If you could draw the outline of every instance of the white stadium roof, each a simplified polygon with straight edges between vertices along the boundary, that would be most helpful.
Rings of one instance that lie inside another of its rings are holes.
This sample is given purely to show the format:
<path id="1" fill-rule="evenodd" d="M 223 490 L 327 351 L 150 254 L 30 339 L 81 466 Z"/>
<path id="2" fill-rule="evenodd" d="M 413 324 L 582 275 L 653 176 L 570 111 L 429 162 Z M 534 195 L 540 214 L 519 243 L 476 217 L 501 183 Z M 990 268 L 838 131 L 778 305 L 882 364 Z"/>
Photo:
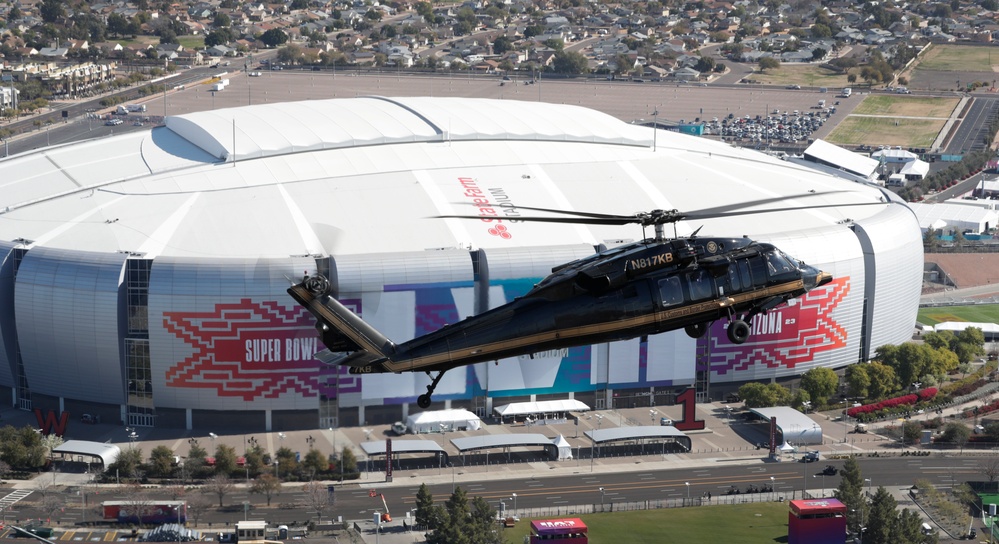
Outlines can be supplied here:
<path id="1" fill-rule="evenodd" d="M 742 236 L 784 232 L 789 223 L 799 232 L 878 215 L 883 206 L 839 208 L 888 200 L 889 194 L 797 165 L 707 139 L 660 131 L 653 150 L 653 129 L 624 123 L 600 112 L 574 106 L 506 100 L 447 98 L 382 98 L 373 97 L 261 105 L 168 117 L 165 127 L 26 153 L 0 161 L 0 239 L 30 241 L 30 245 L 101 253 L 202 258 L 248 258 L 377 253 L 463 247 L 506 247 L 476 221 L 428 219 L 438 215 L 479 213 L 470 203 L 483 194 L 496 212 L 515 220 L 516 205 L 628 214 L 653 208 L 687 210 L 809 192 L 819 195 L 771 204 L 783 208 L 780 221 L 767 221 L 768 214 L 678 224 L 681 236 L 703 225 L 702 235 Z M 638 227 L 588 226 L 507 222 L 519 247 L 602 243 L 642 236 Z M 822 209 L 786 210 L 804 204 L 836 206 Z"/>

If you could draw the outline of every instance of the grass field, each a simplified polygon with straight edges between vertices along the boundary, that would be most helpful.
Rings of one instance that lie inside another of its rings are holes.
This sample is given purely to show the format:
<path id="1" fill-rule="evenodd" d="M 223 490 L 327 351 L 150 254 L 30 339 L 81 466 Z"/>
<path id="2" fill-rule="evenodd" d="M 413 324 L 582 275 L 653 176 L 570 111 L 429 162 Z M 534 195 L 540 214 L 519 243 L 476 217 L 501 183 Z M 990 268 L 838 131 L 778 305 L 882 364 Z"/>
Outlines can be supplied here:
<path id="1" fill-rule="evenodd" d="M 847 74 L 833 71 L 810 64 L 803 65 L 789 64 L 783 64 L 780 68 L 752 74 L 746 78 L 763 84 L 784 85 L 796 84 L 805 86 L 848 87 Z"/>
<path id="2" fill-rule="evenodd" d="M 850 115 L 833 130 L 826 140 L 837 145 L 857 145 L 861 144 L 901 146 L 905 148 L 912 147 L 930 148 L 945 123 L 945 119 L 933 120 L 911 119 L 898 119 L 890 117 L 866 117 Z"/>
<path id="3" fill-rule="evenodd" d="M 955 306 L 926 308 L 919 308 L 917 319 L 919 323 L 930 326 L 949 321 L 959 321 L 978 323 L 999 323 L 999 305 L 984 304 L 982 305 Z"/>
<path id="4" fill-rule="evenodd" d="M 593 542 L 612 543 L 681 542 L 687 544 L 716 544 L 722 540 L 727 544 L 772 544 L 776 542 L 786 542 L 788 531 L 788 503 L 766 502 L 747 504 L 664 509 L 597 514 L 579 516 L 588 527 L 589 540 Z M 525 536 L 529 535 L 531 520 L 521 519 L 515 527 L 505 530 L 505 543 L 510 544 L 523 544 Z"/>
<path id="5" fill-rule="evenodd" d="M 925 117 L 948 118 L 959 103 L 959 98 L 916 97 L 909 95 L 892 96 L 888 95 L 869 95 L 853 110 L 852 114 L 884 115 L 910 117 Z"/>
<path id="6" fill-rule="evenodd" d="M 204 35 L 189 35 L 187 36 L 182 36 L 178 37 L 178 42 L 186 49 L 203 48 L 205 44 L 204 43 Z"/>
<path id="7" fill-rule="evenodd" d="M 993 72 L 993 66 L 999 64 L 999 51 L 992 53 L 992 46 L 981 46 L 951 45 L 934 45 L 921 56 L 914 70 L 982 72 Z"/>

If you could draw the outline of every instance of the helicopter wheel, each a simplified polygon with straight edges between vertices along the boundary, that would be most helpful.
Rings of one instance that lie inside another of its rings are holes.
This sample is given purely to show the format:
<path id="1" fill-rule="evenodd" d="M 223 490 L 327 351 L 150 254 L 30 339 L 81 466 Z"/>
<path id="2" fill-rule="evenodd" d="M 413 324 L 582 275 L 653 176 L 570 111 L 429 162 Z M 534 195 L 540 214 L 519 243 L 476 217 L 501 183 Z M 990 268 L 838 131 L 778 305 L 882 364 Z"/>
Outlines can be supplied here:
<path id="1" fill-rule="evenodd" d="M 331 290 L 331 286 L 328 279 L 321 275 L 315 275 L 317 276 L 312 276 L 306 279 L 305 284 L 306 289 L 315 296 L 324 296 L 329 294 Z"/>
<path id="2" fill-rule="evenodd" d="M 708 329 L 708 323 L 698 323 L 685 326 L 684 330 L 687 335 L 692 338 L 699 338 L 703 337 L 706 333 Z"/>
<path id="3" fill-rule="evenodd" d="M 728 339 L 734 344 L 743 344 L 748 338 L 750 334 L 750 327 L 744 320 L 734 320 L 729 323 L 727 330 Z"/>
<path id="4" fill-rule="evenodd" d="M 429 394 L 426 394 L 418 396 L 417 403 L 420 408 L 425 409 L 430 407 L 432 401 Z"/>

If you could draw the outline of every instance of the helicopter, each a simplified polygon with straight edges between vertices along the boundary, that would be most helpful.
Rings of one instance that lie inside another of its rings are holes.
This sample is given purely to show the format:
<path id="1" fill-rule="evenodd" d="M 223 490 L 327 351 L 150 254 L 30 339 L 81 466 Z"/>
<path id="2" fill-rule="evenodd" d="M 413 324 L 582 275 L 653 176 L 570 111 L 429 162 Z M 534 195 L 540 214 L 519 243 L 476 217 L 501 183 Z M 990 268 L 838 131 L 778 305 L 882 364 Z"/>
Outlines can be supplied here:
<path id="1" fill-rule="evenodd" d="M 824 193 L 811 192 L 803 195 L 777 197 L 684 213 L 677 210 L 656 210 L 628 215 L 618 215 L 518 206 L 520 210 L 550 213 L 555 216 L 518 217 L 519 221 L 608 225 L 638 224 L 654 228 L 654 237 L 602 250 L 592 255 L 558 266 L 524 295 L 502 305 L 402 343 L 394 343 L 332 297 L 331 282 L 322 275 L 306 276 L 289 288 L 288 293 L 317 319 L 317 329 L 326 348 L 320 357 L 326 364 L 347 365 L 351 374 L 425 372 L 432 380 L 416 403 L 423 409 L 429 408 L 434 390 L 446 371 L 462 366 L 549 350 L 630 339 L 680 329 L 694 339 L 705 335 L 712 321 L 727 320 L 727 337 L 733 344 L 742 344 L 749 338 L 752 319 L 833 280 L 832 275 L 791 257 L 773 245 L 748 238 L 698 237 L 699 228 L 687 238 L 676 237 L 677 221 L 838 206 L 832 204 L 748 210 L 752 206 Z M 483 219 L 475 215 L 442 215 L 437 218 Z M 664 232 L 664 225 L 674 224 L 674 237 L 668 238 Z M 851 205 L 886 204 L 882 201 Z"/>

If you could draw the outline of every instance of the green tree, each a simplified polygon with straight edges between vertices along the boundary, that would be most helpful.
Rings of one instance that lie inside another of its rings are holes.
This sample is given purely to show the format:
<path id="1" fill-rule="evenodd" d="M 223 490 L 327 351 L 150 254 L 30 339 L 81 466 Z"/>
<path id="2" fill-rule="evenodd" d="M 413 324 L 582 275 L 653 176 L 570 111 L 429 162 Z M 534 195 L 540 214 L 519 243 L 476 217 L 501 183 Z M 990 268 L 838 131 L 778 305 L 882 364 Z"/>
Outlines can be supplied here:
<path id="1" fill-rule="evenodd" d="M 880 399 L 886 397 L 892 392 L 898 390 L 898 380 L 893 369 L 889 366 L 876 362 L 868 363 L 867 370 L 870 381 L 868 398 L 875 399 Z"/>
<path id="2" fill-rule="evenodd" d="M 122 478 L 139 478 L 143 457 L 142 452 L 140 448 L 131 447 L 122 451 L 115 462 L 111 464 L 106 474 L 115 474 Z"/>
<path id="3" fill-rule="evenodd" d="M 868 365 L 861 363 L 857 363 L 847 367 L 845 376 L 848 389 L 848 396 L 858 398 L 866 398 L 869 393 L 869 388 L 871 384 L 871 379 L 868 370 Z"/>
<path id="4" fill-rule="evenodd" d="M 758 62 L 758 66 L 761 72 L 764 72 L 771 69 L 776 69 L 780 67 L 780 62 L 777 58 L 770 56 L 765 56 L 760 58 Z"/>
<path id="5" fill-rule="evenodd" d="M 353 451 L 348 447 L 343 447 L 340 460 L 342 472 L 350 474 L 357 473 L 358 469 L 357 458 Z"/>
<path id="6" fill-rule="evenodd" d="M 237 457 L 234 447 L 224 444 L 220 444 L 216 447 L 215 456 L 215 470 L 217 474 L 230 475 L 237 469 Z"/>
<path id="7" fill-rule="evenodd" d="M 60 21 L 66 14 L 64 4 L 61 0 L 44 0 L 39 9 L 42 20 L 48 23 L 54 23 Z"/>
<path id="8" fill-rule="evenodd" d="M 911 445 L 917 443 L 921 437 L 922 427 L 918 422 L 912 421 L 905 421 L 902 426 L 902 440 L 904 445 Z"/>
<path id="9" fill-rule="evenodd" d="M 740 398 L 744 401 L 746 406 L 752 408 L 777 406 L 790 404 L 792 396 L 789 390 L 785 387 L 775 383 L 768 384 L 764 384 L 757 382 L 749 382 L 739 387 L 739 392 Z"/>
<path id="10" fill-rule="evenodd" d="M 941 441 L 954 444 L 963 449 L 969 440 L 971 435 L 971 431 L 968 426 L 958 422 L 951 422 L 946 425 L 940 439 Z"/>
<path id="11" fill-rule="evenodd" d="M 31 470 L 40 468 L 46 464 L 46 451 L 41 437 L 32 426 L 26 425 L 18 429 L 9 424 L 0 429 L 0 460 L 16 469 Z M 141 463 L 141 453 L 139 460 Z"/>
<path id="12" fill-rule="evenodd" d="M 901 541 L 894 537 L 898 527 L 897 500 L 883 487 L 879 487 L 872 497 L 869 514 L 866 520 L 867 530 L 864 535 L 863 541 L 870 544 L 893 544 Z"/>
<path id="13" fill-rule="evenodd" d="M 417 525 L 429 528 L 431 529 L 438 526 L 441 520 L 436 517 L 441 513 L 434 508 L 434 504 L 433 497 L 425 483 L 423 482 L 417 492 L 415 501 L 416 505 L 415 512 L 415 521 Z"/>
<path id="14" fill-rule="evenodd" d="M 839 486 L 834 491 L 834 497 L 844 504 L 847 509 L 847 515 L 848 531 L 858 533 L 865 515 L 866 502 L 863 496 L 863 486 L 864 482 L 859 464 L 854 457 L 849 457 L 845 462 L 840 472 L 841 477 Z"/>
<path id="15" fill-rule="evenodd" d="M 288 41 L 288 35 L 283 30 L 276 28 L 270 29 L 263 33 L 259 38 L 267 47 L 276 47 L 285 43 Z"/>
<path id="16" fill-rule="evenodd" d="M 150 471 L 153 476 L 162 477 L 167 477 L 173 472 L 174 452 L 168 447 L 164 445 L 156 446 L 151 452 L 150 457 Z"/>
<path id="17" fill-rule="evenodd" d="M 206 47 L 211 47 L 219 45 L 226 45 L 235 40 L 232 31 L 228 28 L 216 28 L 209 32 L 205 37 L 204 42 Z"/>
<path id="18" fill-rule="evenodd" d="M 279 464 L 278 468 L 279 476 L 293 473 L 297 470 L 298 464 L 295 453 L 287 447 L 282 447 L 277 452 L 275 456 L 276 460 Z"/>
<path id="19" fill-rule="evenodd" d="M 317 475 L 327 472 L 329 467 L 329 460 L 317 449 L 311 447 L 302 461 L 301 466 L 302 473 L 307 476 L 312 480 Z"/>
<path id="20" fill-rule="evenodd" d="M 828 399 L 837 391 L 839 383 L 839 378 L 833 370 L 825 367 L 817 367 L 809 370 L 802 375 L 800 385 L 801 388 L 808 392 L 812 400 L 820 405 L 824 405 Z"/>
<path id="21" fill-rule="evenodd" d="M 569 74 L 583 74 L 589 72 L 588 62 L 586 57 L 582 54 L 575 51 L 563 51 L 556 52 L 553 63 L 553 68 L 556 73 Z"/>
<path id="22" fill-rule="evenodd" d="M 213 20 L 213 26 L 216 28 L 231 27 L 231 18 L 224 12 L 215 12 Z"/>

